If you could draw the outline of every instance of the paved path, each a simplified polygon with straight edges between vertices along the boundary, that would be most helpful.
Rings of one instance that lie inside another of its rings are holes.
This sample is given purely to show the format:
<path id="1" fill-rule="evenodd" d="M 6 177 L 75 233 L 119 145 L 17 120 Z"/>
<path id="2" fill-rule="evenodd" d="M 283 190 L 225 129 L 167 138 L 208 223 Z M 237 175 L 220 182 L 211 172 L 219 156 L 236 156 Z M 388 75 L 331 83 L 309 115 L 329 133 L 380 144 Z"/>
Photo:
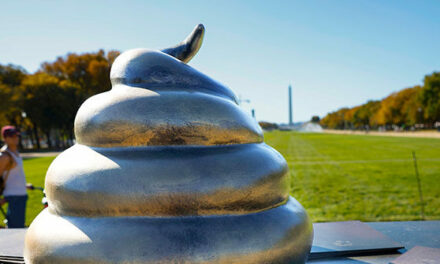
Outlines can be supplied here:
<path id="1" fill-rule="evenodd" d="M 60 151 L 58 152 L 36 152 L 20 153 L 20 156 L 23 158 L 28 158 L 45 157 L 52 157 L 56 156 L 62 152 Z"/>
<path id="2" fill-rule="evenodd" d="M 323 133 L 340 134 L 362 135 L 387 136 L 400 137 L 412 137 L 433 138 L 440 138 L 440 132 L 434 131 L 436 130 L 428 131 L 407 131 L 397 132 L 391 131 L 387 132 L 371 131 L 370 132 L 350 130 L 334 130 L 326 129 Z"/>

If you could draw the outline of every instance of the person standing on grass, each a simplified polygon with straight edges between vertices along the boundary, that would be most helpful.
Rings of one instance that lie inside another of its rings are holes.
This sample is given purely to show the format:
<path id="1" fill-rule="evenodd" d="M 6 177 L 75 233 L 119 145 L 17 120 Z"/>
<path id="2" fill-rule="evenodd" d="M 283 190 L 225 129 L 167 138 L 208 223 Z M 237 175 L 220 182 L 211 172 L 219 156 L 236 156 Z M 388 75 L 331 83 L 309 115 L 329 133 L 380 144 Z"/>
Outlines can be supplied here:
<path id="1" fill-rule="evenodd" d="M 25 224 L 25 217 L 26 203 L 28 198 L 26 188 L 32 189 L 32 184 L 26 184 L 25 174 L 23 168 L 23 161 L 18 152 L 19 136 L 19 131 L 13 126 L 5 126 L 0 130 L 5 144 L 1 149 L 0 156 L 0 174 L 4 181 L 3 199 L 0 199 L 0 206 L 7 202 L 8 204 L 7 218 L 8 224 L 8 228 L 23 228 Z"/>

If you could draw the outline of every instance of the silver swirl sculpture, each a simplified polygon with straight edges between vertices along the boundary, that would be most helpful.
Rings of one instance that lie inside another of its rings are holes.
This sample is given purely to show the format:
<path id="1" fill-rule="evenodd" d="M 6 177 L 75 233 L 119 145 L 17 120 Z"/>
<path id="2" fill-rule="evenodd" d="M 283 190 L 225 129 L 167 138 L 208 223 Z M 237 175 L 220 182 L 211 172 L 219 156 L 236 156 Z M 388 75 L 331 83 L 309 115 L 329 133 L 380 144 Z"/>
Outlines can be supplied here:
<path id="1" fill-rule="evenodd" d="M 236 97 L 231 90 L 186 64 L 199 51 L 204 35 L 204 25 L 198 25 L 186 40 L 175 47 L 159 51 L 138 48 L 124 52 L 115 61 L 111 70 L 112 90 L 90 97 L 80 108 L 75 119 L 76 144 L 59 155 L 48 169 L 45 186 L 49 207 L 40 213 L 31 225 L 26 235 L 24 256 L 27 263 L 304 263 L 311 248 L 313 233 L 312 225 L 303 207 L 289 195 L 290 183 L 286 161 L 279 153 L 264 143 L 262 131 L 256 121 L 238 107 Z"/>

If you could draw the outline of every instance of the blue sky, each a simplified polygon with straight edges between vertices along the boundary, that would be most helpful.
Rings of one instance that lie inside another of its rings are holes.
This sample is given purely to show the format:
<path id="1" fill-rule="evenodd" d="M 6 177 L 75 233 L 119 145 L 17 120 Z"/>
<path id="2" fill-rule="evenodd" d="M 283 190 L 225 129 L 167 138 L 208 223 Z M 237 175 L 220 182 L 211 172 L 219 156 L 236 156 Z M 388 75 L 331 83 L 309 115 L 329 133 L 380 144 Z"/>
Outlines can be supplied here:
<path id="1" fill-rule="evenodd" d="M 55 60 L 57 56 L 64 55 L 69 52 L 85 52 L 114 49 L 122 51 L 139 47 L 160 49 L 174 45 L 183 40 L 196 24 L 203 23 L 206 28 L 205 40 L 201 49 L 190 65 L 228 86 L 238 94 L 252 102 L 242 104 L 245 111 L 255 108 L 257 119 L 276 122 L 288 122 L 287 86 L 292 83 L 294 122 L 308 120 L 313 115 L 324 115 L 341 107 L 358 105 L 370 99 L 380 99 L 394 91 L 421 83 L 424 75 L 440 70 L 440 1 L 345 1 L 341 0 L 327 1 L 81 1 L 47 1 L 1 1 L 0 6 L 0 64 L 14 63 L 22 66 L 30 72 L 36 71 L 42 62 Z"/>

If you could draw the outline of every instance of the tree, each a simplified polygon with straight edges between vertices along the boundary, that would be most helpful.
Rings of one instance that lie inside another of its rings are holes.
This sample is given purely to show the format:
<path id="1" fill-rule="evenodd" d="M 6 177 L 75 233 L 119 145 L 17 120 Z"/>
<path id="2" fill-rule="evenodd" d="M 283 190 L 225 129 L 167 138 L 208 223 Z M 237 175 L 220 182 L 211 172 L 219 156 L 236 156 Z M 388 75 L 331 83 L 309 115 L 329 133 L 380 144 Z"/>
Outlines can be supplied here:
<path id="1" fill-rule="evenodd" d="M 355 112 L 353 116 L 353 122 L 355 126 L 355 127 L 360 128 L 371 127 L 375 127 L 378 125 L 373 122 L 373 121 L 372 117 L 376 114 L 379 109 L 381 104 L 380 101 L 369 100 L 366 104 L 361 105 Z"/>
<path id="2" fill-rule="evenodd" d="M 17 102 L 19 97 L 19 93 L 18 88 L 22 81 L 25 77 L 27 73 L 22 67 L 10 64 L 5 66 L 0 65 L 0 96 L 1 100 L 0 115 L 0 126 L 12 124 L 21 130 L 25 128 L 26 124 L 24 119 L 22 116 L 23 111 L 19 107 Z M 22 147 L 22 142 L 21 137 L 19 143 L 21 149 Z"/>
<path id="3" fill-rule="evenodd" d="M 10 64 L 5 66 L 0 65 L 0 97 L 2 101 L 0 109 L 0 120 L 3 125 L 8 124 L 12 124 L 20 128 L 21 122 L 21 115 L 22 111 L 17 107 L 18 91 L 18 87 L 26 75 L 26 71 L 22 68 L 15 65 Z"/>
<path id="4" fill-rule="evenodd" d="M 109 76 L 111 65 L 119 54 L 118 51 L 105 52 L 101 50 L 97 52 L 80 54 L 70 53 L 65 56 L 58 57 L 56 61 L 43 63 L 37 73 L 28 75 L 24 69 L 18 66 L 10 65 L 4 66 L 0 65 L 0 98 L 2 98 L 2 106 L 0 110 L 0 121 L 1 125 L 12 124 L 29 132 L 39 149 L 39 133 L 43 132 L 47 137 L 49 146 L 51 142 L 51 131 L 56 131 L 56 134 L 73 140 L 73 124 L 76 113 L 81 104 L 90 96 L 110 89 L 111 85 Z"/>
<path id="5" fill-rule="evenodd" d="M 267 130 L 271 130 L 279 128 L 277 124 L 264 121 L 260 121 L 259 124 L 260 125 L 262 129 Z"/>
<path id="6" fill-rule="evenodd" d="M 39 141 L 38 129 L 40 129 L 46 136 L 48 140 L 48 146 L 51 147 L 51 133 L 52 129 L 60 129 L 70 132 L 73 128 L 73 121 L 76 111 L 77 97 L 75 92 L 79 89 L 75 85 L 67 81 L 61 80 L 56 77 L 45 73 L 40 72 L 35 74 L 27 76 L 23 81 L 21 87 L 21 105 L 32 123 L 35 138 Z"/>
<path id="7" fill-rule="evenodd" d="M 58 57 L 56 61 L 51 63 L 46 62 L 41 65 L 41 69 L 40 71 L 56 77 L 61 80 L 68 81 L 78 86 L 79 91 L 78 96 L 81 96 L 80 104 L 86 99 L 92 95 L 106 91 L 111 88 L 111 83 L 109 78 L 111 66 L 113 62 L 120 53 L 117 51 L 111 51 L 106 54 L 102 49 L 95 53 L 88 53 L 80 54 L 70 53 L 63 57 Z"/>
<path id="8" fill-rule="evenodd" d="M 320 124 L 324 127 L 332 129 L 343 129 L 347 127 L 347 125 L 345 117 L 346 114 L 349 110 L 349 108 L 342 108 L 338 110 L 338 111 L 327 114 L 322 120 L 321 118 Z"/>
<path id="9" fill-rule="evenodd" d="M 311 122 L 315 123 L 319 123 L 320 121 L 320 117 L 318 116 L 312 116 L 311 121 Z"/>
<path id="10" fill-rule="evenodd" d="M 58 57 L 57 60 L 51 63 L 46 62 L 42 64 L 40 69 L 39 74 L 47 74 L 39 76 L 46 80 L 33 88 L 40 87 L 53 88 L 53 92 L 57 91 L 59 100 L 63 102 L 62 105 L 51 104 L 50 107 L 55 107 L 57 113 L 64 111 L 63 120 L 54 121 L 52 126 L 59 129 L 73 141 L 73 124 L 76 113 L 81 104 L 89 97 L 94 95 L 111 89 L 110 74 L 111 65 L 120 53 L 117 51 L 112 51 L 105 53 L 102 49 L 95 53 L 88 53 L 80 54 L 70 53 L 63 57 Z M 47 78 L 51 75 L 54 79 Z M 40 118 L 40 124 L 44 119 Z M 46 131 L 46 134 L 51 133 Z"/>
<path id="11" fill-rule="evenodd" d="M 11 64 L 4 66 L 0 65 L 0 83 L 13 87 L 16 87 L 20 85 L 22 80 L 26 76 L 26 72 L 22 67 Z"/>
<path id="12" fill-rule="evenodd" d="M 408 126 L 414 126 L 415 124 L 419 124 L 424 123 L 423 112 L 423 107 L 421 101 L 421 93 L 422 87 L 418 86 L 413 87 L 408 89 L 401 90 L 401 96 L 405 99 L 401 106 L 400 112 L 403 117 L 403 123 Z"/>
<path id="13" fill-rule="evenodd" d="M 356 106 L 352 108 L 347 110 L 344 115 L 344 127 L 345 129 L 350 128 L 354 128 L 354 124 L 355 118 L 354 119 L 355 114 L 361 106 Z"/>
<path id="14" fill-rule="evenodd" d="M 421 90 L 420 96 L 422 105 L 424 110 L 424 116 L 428 122 L 433 123 L 440 120 L 440 72 L 435 72 L 430 75 L 426 75 L 424 79 L 424 84 Z"/>
<path id="15" fill-rule="evenodd" d="M 400 126 L 409 125 L 407 126 L 414 125 L 417 121 L 417 113 L 420 88 L 416 86 L 416 87 L 407 88 L 397 92 L 393 93 L 381 101 L 381 105 L 374 118 L 378 125 L 396 125 Z"/>

